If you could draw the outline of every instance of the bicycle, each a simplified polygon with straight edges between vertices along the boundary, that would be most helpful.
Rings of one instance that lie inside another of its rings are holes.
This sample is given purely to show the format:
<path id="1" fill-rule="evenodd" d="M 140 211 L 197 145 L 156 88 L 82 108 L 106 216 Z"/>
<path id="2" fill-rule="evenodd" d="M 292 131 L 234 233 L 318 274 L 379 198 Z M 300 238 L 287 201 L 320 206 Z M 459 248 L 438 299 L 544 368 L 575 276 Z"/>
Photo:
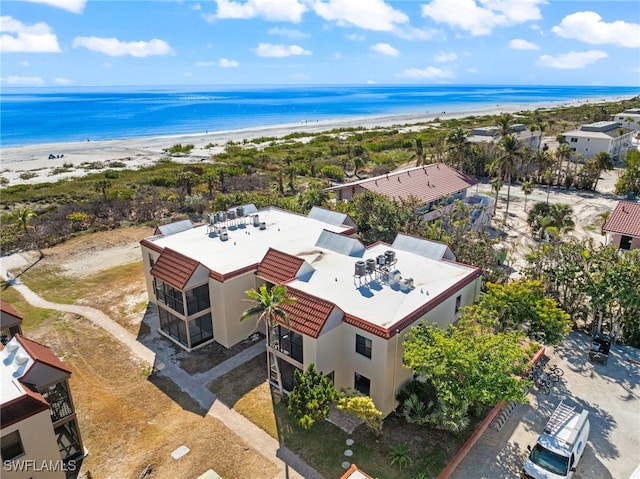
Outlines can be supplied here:
<path id="1" fill-rule="evenodd" d="M 559 366 L 555 365 L 550 365 L 549 368 L 550 373 L 556 376 L 557 377 L 563 376 L 564 372 Z"/>

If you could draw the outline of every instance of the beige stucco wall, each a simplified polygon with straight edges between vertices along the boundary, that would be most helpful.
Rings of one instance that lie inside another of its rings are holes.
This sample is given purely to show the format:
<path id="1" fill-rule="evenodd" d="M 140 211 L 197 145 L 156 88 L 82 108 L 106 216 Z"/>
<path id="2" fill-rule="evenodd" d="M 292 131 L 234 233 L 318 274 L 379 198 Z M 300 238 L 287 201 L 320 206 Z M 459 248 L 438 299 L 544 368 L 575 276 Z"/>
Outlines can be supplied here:
<path id="1" fill-rule="evenodd" d="M 22 421 L 2 429 L 0 435 L 4 436 L 18 429 L 25 453 L 15 460 L 28 470 L 20 471 L 14 469 L 10 470 L 3 464 L 1 476 L 4 479 L 65 479 L 65 473 L 61 470 L 62 463 L 52 424 L 49 410 L 45 410 Z M 42 470 L 43 461 L 46 461 L 44 470 Z M 58 467 L 58 471 L 50 470 Z"/>
<path id="2" fill-rule="evenodd" d="M 249 318 L 244 321 L 240 321 L 242 314 L 254 304 L 247 300 L 246 291 L 260 286 L 263 282 L 256 277 L 253 271 L 222 282 L 210 279 L 210 296 L 214 333 L 214 339 L 223 346 L 229 348 L 256 332 L 264 332 L 264 325 L 256 325 L 258 318 Z"/>
<path id="3" fill-rule="evenodd" d="M 150 273 L 151 265 L 149 256 L 153 257 L 154 263 L 159 258 L 160 254 L 148 248 L 141 244 L 141 251 L 143 262 L 143 269 L 145 276 L 145 281 L 147 289 L 148 299 L 150 303 L 156 304 L 155 296 L 155 292 L 153 286 L 153 278 Z"/>

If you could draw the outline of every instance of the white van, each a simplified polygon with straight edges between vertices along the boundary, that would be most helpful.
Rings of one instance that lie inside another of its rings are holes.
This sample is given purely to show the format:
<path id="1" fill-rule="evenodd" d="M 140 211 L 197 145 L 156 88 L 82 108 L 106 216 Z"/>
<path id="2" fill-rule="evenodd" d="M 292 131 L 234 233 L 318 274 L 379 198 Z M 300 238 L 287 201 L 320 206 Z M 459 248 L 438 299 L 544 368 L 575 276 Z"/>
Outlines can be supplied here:
<path id="1" fill-rule="evenodd" d="M 521 477 L 525 479 L 567 479 L 572 477 L 585 449 L 590 430 L 590 424 L 588 418 L 588 412 L 584 410 L 580 413 L 576 412 L 574 408 L 566 405 L 561 402 L 552 415 L 533 449 L 529 446 L 530 454 L 524 466 Z"/>

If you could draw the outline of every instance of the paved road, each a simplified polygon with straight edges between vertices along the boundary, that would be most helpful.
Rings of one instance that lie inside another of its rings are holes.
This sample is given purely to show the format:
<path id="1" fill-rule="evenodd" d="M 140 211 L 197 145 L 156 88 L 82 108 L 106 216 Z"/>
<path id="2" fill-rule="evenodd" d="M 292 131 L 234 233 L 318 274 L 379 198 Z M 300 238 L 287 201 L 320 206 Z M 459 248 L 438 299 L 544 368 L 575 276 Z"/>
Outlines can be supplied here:
<path id="1" fill-rule="evenodd" d="M 187 374 L 161 349 L 153 351 L 138 341 L 136 337 L 104 313 L 91 307 L 53 303 L 46 300 L 32 291 L 17 278 L 11 277 L 7 271 L 29 267 L 33 260 L 19 254 L 3 257 L 0 263 L 0 278 L 10 281 L 12 287 L 22 295 L 29 304 L 37 307 L 78 314 L 113 335 L 120 343 L 129 348 L 133 355 L 159 370 L 159 373 L 168 377 L 179 387 L 188 394 L 213 416 L 219 420 L 241 437 L 259 453 L 277 466 L 280 472 L 272 479 L 322 479 L 321 475 L 301 460 L 298 456 L 288 449 L 280 446 L 279 442 L 247 419 L 223 403 L 204 386 L 209 382 L 235 368 L 264 351 L 264 343 L 259 343 L 204 373 L 196 375 Z"/>
<path id="2" fill-rule="evenodd" d="M 555 407 L 562 400 L 580 410 L 585 409 L 590 413 L 591 432 L 588 444 L 573 479 L 628 479 L 640 462 L 640 365 L 632 361 L 640 361 L 640 350 L 623 346 L 613 346 L 609 360 L 606 366 L 588 361 L 589 336 L 579 333 L 572 333 L 561 346 L 547 352 L 551 359 L 550 364 L 558 364 L 565 372 L 561 382 L 546 397 L 534 390 L 530 396 L 530 405 L 518 405 L 500 432 L 491 425 L 452 474 L 450 479 L 516 479 L 527 455 L 527 445 L 533 445 Z"/>

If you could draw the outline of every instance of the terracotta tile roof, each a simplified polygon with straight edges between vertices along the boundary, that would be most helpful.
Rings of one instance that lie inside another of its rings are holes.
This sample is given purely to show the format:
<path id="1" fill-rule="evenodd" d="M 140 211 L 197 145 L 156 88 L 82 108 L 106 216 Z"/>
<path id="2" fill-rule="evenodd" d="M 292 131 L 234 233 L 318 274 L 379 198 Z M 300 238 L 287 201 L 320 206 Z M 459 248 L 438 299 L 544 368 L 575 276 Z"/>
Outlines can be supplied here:
<path id="1" fill-rule="evenodd" d="M 0 312 L 8 314 L 20 319 L 23 319 L 22 315 L 13 308 L 9 303 L 4 300 L 0 299 Z"/>
<path id="2" fill-rule="evenodd" d="M 412 168 L 375 177 L 369 179 L 343 185 L 340 187 L 350 187 L 354 185 L 358 185 L 367 190 L 390 197 L 407 199 L 412 196 L 425 203 L 442 198 L 477 184 L 477 180 L 442 163 L 438 163 Z"/>
<path id="3" fill-rule="evenodd" d="M 0 409 L 0 427 L 4 428 L 23 420 L 38 413 L 49 410 L 49 405 L 42 395 L 25 384 L 21 383 L 26 394 L 6 403 L 3 403 Z"/>
<path id="4" fill-rule="evenodd" d="M 27 338 L 17 333 L 15 336 L 17 340 L 24 349 L 35 362 L 40 362 L 69 374 L 71 374 L 71 370 L 56 356 L 50 348 Z"/>
<path id="5" fill-rule="evenodd" d="M 640 203 L 628 201 L 620 201 L 614 210 L 607 219 L 603 227 L 603 231 L 621 234 L 636 237 L 640 237 Z"/>
<path id="6" fill-rule="evenodd" d="M 259 265 L 256 273 L 259 277 L 276 284 L 282 284 L 295 279 L 296 275 L 305 260 L 271 248 L 270 247 Z"/>
<path id="7" fill-rule="evenodd" d="M 164 248 L 162 252 L 150 271 L 152 275 L 173 286 L 178 289 L 183 290 L 200 263 L 195 260 L 168 248 Z"/>
<path id="8" fill-rule="evenodd" d="M 356 466 L 356 464 L 352 464 L 345 472 L 340 479 L 373 479 L 373 477 L 367 474 Z"/>
<path id="9" fill-rule="evenodd" d="M 317 338 L 333 309 L 335 307 L 333 303 L 303 292 L 294 288 L 288 288 L 286 297 L 292 298 L 296 298 L 295 302 L 282 306 L 287 314 L 289 322 L 289 326 L 294 330 L 302 334 Z"/>

